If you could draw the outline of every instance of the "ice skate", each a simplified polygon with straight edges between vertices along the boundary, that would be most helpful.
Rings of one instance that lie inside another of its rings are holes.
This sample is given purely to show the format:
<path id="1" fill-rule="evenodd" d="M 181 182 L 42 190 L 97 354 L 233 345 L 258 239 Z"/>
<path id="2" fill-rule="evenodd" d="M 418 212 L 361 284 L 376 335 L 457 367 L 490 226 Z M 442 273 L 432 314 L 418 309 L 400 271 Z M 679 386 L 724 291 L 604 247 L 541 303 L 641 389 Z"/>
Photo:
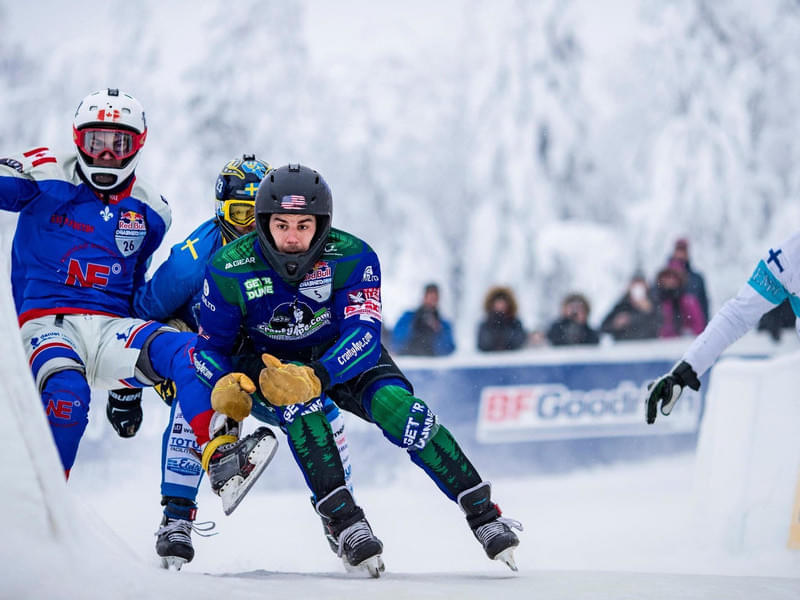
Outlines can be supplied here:
<path id="1" fill-rule="evenodd" d="M 203 462 L 209 477 L 212 489 L 222 500 L 224 513 L 229 516 L 239 504 L 272 459 L 277 449 L 278 442 L 273 432 L 268 427 L 261 427 L 238 441 L 233 435 L 222 435 L 212 439 L 203 453 Z"/>
<path id="2" fill-rule="evenodd" d="M 342 558 L 345 567 L 348 572 L 367 571 L 372 578 L 376 578 L 386 569 L 381 556 L 383 548 L 382 542 L 374 535 L 361 508 L 356 505 L 351 493 L 345 486 L 341 486 L 317 502 L 316 509 L 327 525 L 326 535 L 332 549 L 336 548 L 337 555 Z"/>
<path id="3" fill-rule="evenodd" d="M 519 545 L 519 539 L 512 529 L 524 530 L 520 521 L 502 517 L 498 506 L 491 502 L 491 486 L 489 482 L 483 482 L 459 494 L 457 501 L 465 513 L 469 524 L 476 538 L 480 542 L 489 558 L 495 560 L 499 560 L 507 564 L 512 571 L 518 571 L 513 552 L 514 548 Z"/>
<path id="4" fill-rule="evenodd" d="M 162 568 L 180 571 L 183 565 L 193 559 L 195 554 L 192 542 L 191 535 L 193 530 L 204 536 L 216 535 L 213 533 L 206 533 L 215 527 L 214 522 L 194 523 L 196 511 L 196 507 L 193 502 L 180 498 L 164 498 L 165 511 L 159 528 L 157 532 L 156 551 L 159 557 Z"/>

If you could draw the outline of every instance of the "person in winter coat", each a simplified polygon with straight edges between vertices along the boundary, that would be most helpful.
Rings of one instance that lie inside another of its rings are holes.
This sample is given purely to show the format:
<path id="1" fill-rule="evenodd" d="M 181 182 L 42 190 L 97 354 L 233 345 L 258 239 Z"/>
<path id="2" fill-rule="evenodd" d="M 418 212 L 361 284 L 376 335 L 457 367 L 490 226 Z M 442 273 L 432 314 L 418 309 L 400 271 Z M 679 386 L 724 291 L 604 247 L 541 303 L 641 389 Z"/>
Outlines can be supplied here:
<path id="1" fill-rule="evenodd" d="M 702 332 L 706 324 L 700 303 L 697 297 L 687 291 L 687 275 L 678 261 L 671 261 L 668 265 L 659 272 L 656 281 L 657 293 L 662 321 L 659 337 L 664 338 L 679 337 L 686 332 L 697 335 Z"/>
<path id="2" fill-rule="evenodd" d="M 615 340 L 653 339 L 659 337 L 660 321 L 660 315 L 657 305 L 645 278 L 642 274 L 637 273 L 632 278 L 624 295 L 616 304 L 602 322 L 601 331 L 612 335 Z"/>
<path id="3" fill-rule="evenodd" d="M 479 326 L 477 345 L 479 350 L 486 352 L 514 350 L 523 346 L 527 336 L 521 322 L 517 317 L 517 303 L 513 291 L 507 287 L 493 287 L 488 291 L 484 301 L 485 320 Z"/>
<path id="4" fill-rule="evenodd" d="M 599 334 L 588 325 L 588 317 L 590 313 L 590 304 L 583 294 L 573 293 L 565 297 L 561 305 L 561 317 L 553 323 L 547 333 L 547 337 L 552 345 L 599 344 Z"/>
<path id="5" fill-rule="evenodd" d="M 686 288 L 688 292 L 696 297 L 701 307 L 705 321 L 708 322 L 710 316 L 709 311 L 709 302 L 704 279 L 702 275 L 693 269 L 690 263 L 689 255 L 688 240 L 685 238 L 679 238 L 675 243 L 673 253 L 669 260 L 679 262 L 686 273 Z"/>
<path id="6" fill-rule="evenodd" d="M 439 309 L 439 289 L 436 284 L 430 283 L 425 286 L 421 305 L 417 309 L 406 311 L 398 321 L 392 333 L 392 348 L 399 354 L 425 356 L 438 356 L 450 354 L 455 350 L 451 324 L 440 316 Z"/>

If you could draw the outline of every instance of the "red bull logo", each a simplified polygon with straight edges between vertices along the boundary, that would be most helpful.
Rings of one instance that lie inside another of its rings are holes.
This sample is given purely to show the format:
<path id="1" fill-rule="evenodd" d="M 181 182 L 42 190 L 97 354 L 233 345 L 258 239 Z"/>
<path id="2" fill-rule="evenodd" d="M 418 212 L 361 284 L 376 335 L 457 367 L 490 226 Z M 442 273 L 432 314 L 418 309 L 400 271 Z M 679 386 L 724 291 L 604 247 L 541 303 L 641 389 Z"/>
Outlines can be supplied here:
<path id="1" fill-rule="evenodd" d="M 143 215 L 140 214 L 134 211 L 124 211 L 120 213 L 118 225 L 118 230 L 137 231 L 145 231 L 146 227 Z"/>

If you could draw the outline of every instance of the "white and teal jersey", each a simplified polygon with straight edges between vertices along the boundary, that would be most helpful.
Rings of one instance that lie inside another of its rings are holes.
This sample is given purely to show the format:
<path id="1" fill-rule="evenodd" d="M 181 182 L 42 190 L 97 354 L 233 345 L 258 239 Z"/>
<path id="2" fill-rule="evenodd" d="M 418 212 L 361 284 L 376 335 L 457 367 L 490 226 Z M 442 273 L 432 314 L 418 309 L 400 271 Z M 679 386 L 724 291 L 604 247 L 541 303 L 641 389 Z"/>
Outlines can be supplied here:
<path id="1" fill-rule="evenodd" d="M 726 302 L 686 352 L 683 359 L 690 364 L 699 376 L 708 370 L 727 347 L 759 323 L 761 316 L 784 301 L 788 299 L 796 316 L 800 316 L 800 237 L 800 231 L 779 245 L 771 247 L 756 267 L 748 282 L 741 288 L 737 295 Z"/>

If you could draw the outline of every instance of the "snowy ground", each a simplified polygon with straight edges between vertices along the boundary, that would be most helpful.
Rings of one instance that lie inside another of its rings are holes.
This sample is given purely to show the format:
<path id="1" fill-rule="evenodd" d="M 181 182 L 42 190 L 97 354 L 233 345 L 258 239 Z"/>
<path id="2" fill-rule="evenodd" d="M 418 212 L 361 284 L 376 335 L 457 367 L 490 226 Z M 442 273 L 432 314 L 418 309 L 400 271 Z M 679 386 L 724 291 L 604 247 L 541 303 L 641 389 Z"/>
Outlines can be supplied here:
<path id="1" fill-rule="evenodd" d="M 245 595 L 253 584 L 288 597 L 311 597 L 324 588 L 326 597 L 373 598 L 379 589 L 389 597 L 481 597 L 498 592 L 508 597 L 571 598 L 614 598 L 639 597 L 656 598 L 680 597 L 800 598 L 800 579 L 767 580 L 762 577 L 800 578 L 800 555 L 758 553 L 730 554 L 704 544 L 702 529 L 693 519 L 693 456 L 686 455 L 633 466 L 625 465 L 557 477 L 494 481 L 495 495 L 505 513 L 526 525 L 516 557 L 521 570 L 516 576 L 503 565 L 487 560 L 466 526 L 458 509 L 441 495 L 422 473 L 409 465 L 389 486 L 356 489 L 358 498 L 385 547 L 386 574 L 380 582 L 347 575 L 323 539 L 320 525 L 303 491 L 270 491 L 264 480 L 231 517 L 223 516 L 217 499 L 205 491 L 201 497 L 201 519 L 216 520 L 219 536 L 195 539 L 197 558 L 174 577 L 193 577 L 200 573 L 222 576 Z M 71 484 L 87 508 L 107 522 L 144 562 L 155 567 L 154 534 L 160 515 L 156 488 L 138 475 L 127 480 L 98 486 L 76 481 Z M 709 575 L 734 576 L 720 579 Z"/>

